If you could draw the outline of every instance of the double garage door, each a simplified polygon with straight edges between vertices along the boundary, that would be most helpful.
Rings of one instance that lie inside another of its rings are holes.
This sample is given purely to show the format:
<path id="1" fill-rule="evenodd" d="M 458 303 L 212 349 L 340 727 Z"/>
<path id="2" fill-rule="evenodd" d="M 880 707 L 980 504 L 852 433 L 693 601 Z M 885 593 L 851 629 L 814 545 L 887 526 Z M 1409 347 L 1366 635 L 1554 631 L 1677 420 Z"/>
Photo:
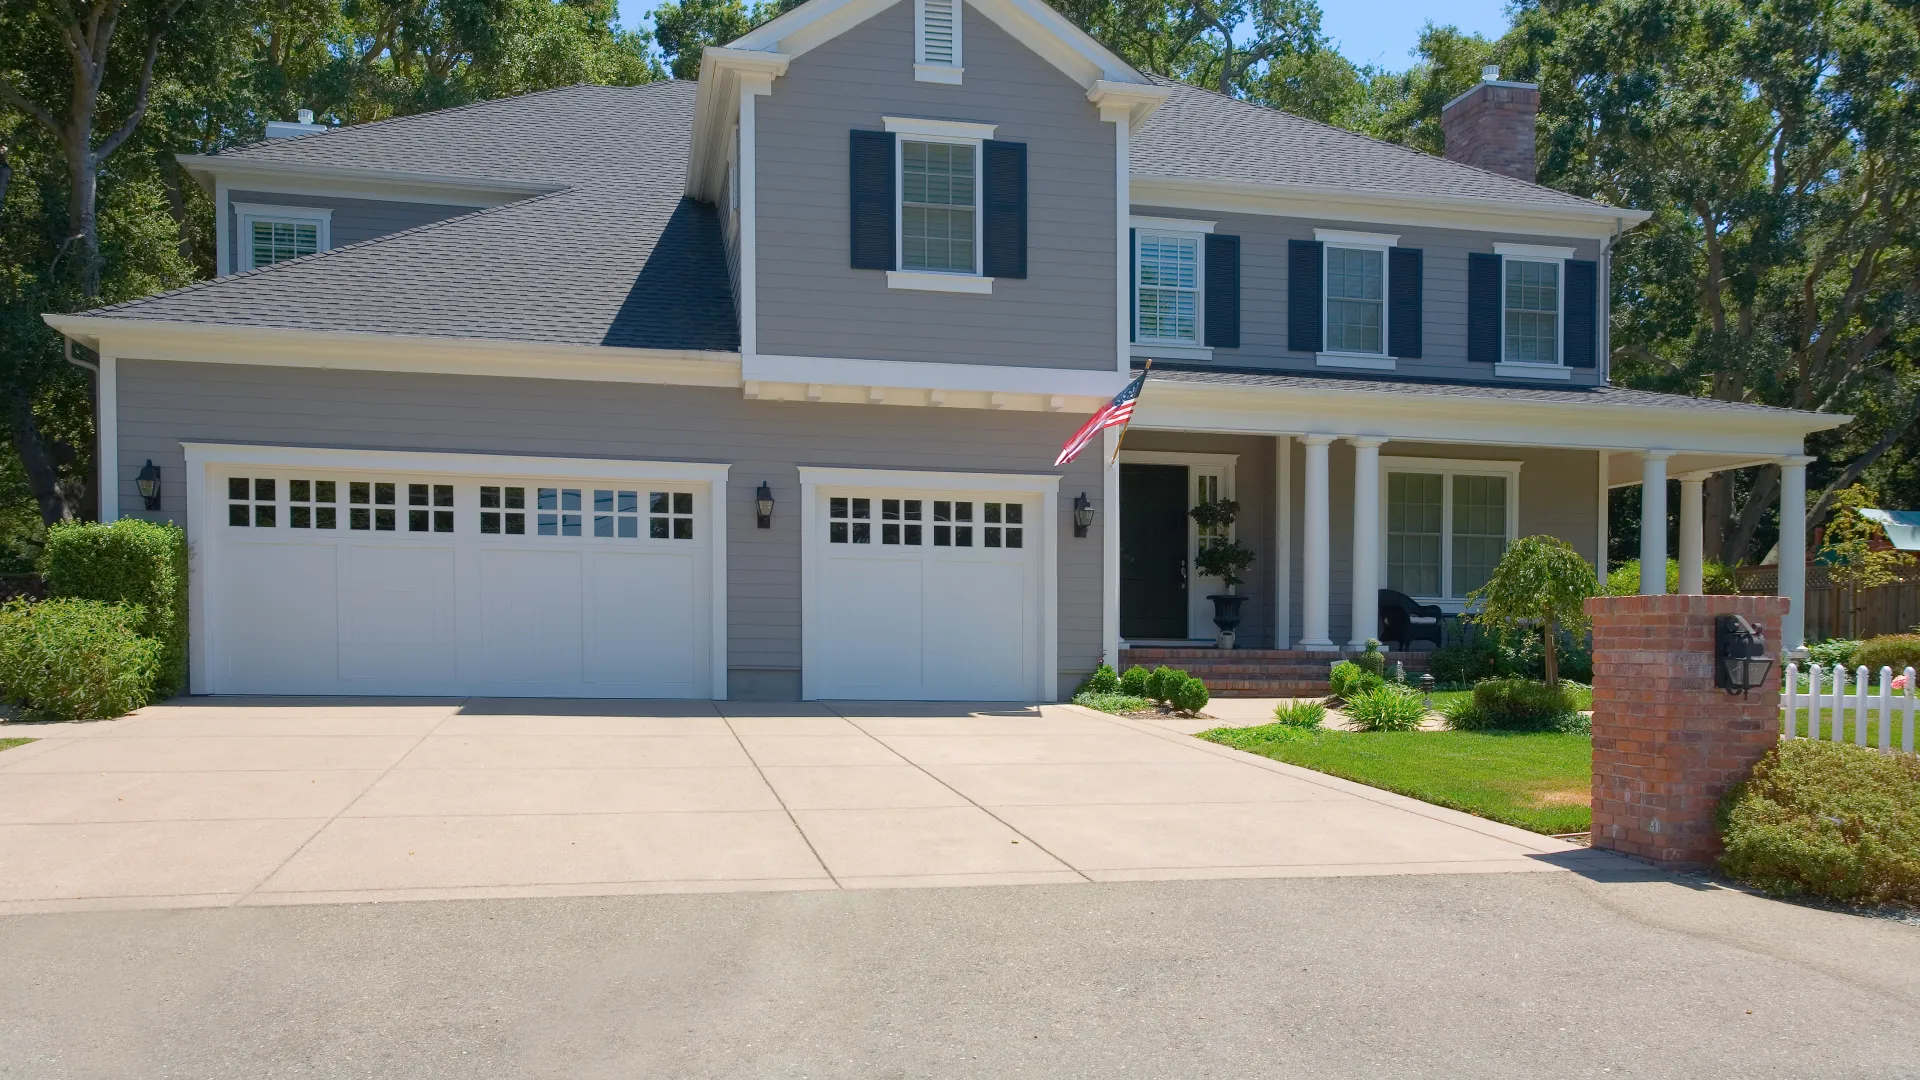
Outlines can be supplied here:
<path id="1" fill-rule="evenodd" d="M 525 461 L 456 455 L 412 455 L 405 470 L 375 454 L 327 455 L 285 451 L 254 464 L 205 464 L 196 532 L 205 589 L 197 659 L 211 679 L 197 688 L 218 693 L 708 697 L 725 688 L 716 678 L 714 557 L 721 523 L 711 507 L 725 467 L 674 466 L 653 477 L 633 463 Z"/>

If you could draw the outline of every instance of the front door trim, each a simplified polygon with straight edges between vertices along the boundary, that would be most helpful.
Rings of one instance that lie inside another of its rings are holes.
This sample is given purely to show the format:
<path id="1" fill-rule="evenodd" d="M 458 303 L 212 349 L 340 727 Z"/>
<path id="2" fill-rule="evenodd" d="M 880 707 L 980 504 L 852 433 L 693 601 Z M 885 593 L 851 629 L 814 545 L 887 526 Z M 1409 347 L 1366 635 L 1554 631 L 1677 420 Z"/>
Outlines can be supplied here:
<path id="1" fill-rule="evenodd" d="M 1191 501 L 1196 474 L 1209 473 L 1220 477 L 1220 490 L 1224 499 L 1237 499 L 1236 474 L 1239 454 L 1174 451 L 1135 450 L 1121 449 L 1118 459 L 1121 464 L 1153 464 L 1186 466 L 1189 470 L 1189 497 Z M 1205 632 L 1211 620 L 1211 606 L 1206 599 L 1206 589 L 1198 587 L 1199 577 L 1197 570 L 1189 574 L 1189 640 L 1211 640 L 1213 635 Z M 1187 522 L 1187 555 L 1190 566 L 1198 548 L 1199 536 L 1197 524 L 1189 518 Z"/>

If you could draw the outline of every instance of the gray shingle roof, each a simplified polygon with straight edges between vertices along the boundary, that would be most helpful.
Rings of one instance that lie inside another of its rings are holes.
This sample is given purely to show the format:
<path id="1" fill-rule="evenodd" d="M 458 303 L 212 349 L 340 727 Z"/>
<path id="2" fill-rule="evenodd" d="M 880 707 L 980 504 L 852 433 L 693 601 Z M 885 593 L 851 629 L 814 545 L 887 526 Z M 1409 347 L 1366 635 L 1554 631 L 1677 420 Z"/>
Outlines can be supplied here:
<path id="1" fill-rule="evenodd" d="M 1333 391 L 1421 397 L 1440 397 L 1598 405 L 1613 405 L 1778 415 L 1795 411 L 1767 406 L 1659 393 L 1612 386 L 1578 387 L 1501 384 L 1461 381 L 1446 381 L 1377 375 L 1370 373 L 1349 376 L 1215 368 L 1195 369 L 1155 362 L 1149 381 L 1224 386 L 1261 386 L 1312 391 Z"/>
<path id="2" fill-rule="evenodd" d="M 582 345 L 711 350 L 737 350 L 738 340 L 720 225 L 714 208 L 682 197 L 696 85 L 684 81 L 625 88 L 579 86 L 251 146 L 225 155 L 247 161 L 552 184 L 555 191 L 370 241 L 93 312 L 112 317 L 295 329 L 360 331 Z"/>
<path id="3" fill-rule="evenodd" d="M 1478 199 L 1535 209 L 1591 212 L 1602 204 L 1546 188 L 1167 79 L 1152 76 L 1153 81 L 1172 90 L 1171 98 L 1148 119 L 1131 144 L 1134 175 L 1347 189 L 1393 195 L 1420 195 Z"/>

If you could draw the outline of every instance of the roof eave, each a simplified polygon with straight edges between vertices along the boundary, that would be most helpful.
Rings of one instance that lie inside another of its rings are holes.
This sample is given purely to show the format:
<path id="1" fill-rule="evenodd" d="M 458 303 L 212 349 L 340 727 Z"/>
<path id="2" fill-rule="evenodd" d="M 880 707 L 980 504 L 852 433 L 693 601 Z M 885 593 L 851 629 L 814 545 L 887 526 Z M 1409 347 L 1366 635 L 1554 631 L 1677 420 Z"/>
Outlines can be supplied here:
<path id="1" fill-rule="evenodd" d="M 1183 194 L 1230 197 L 1273 203 L 1270 212 L 1285 213 L 1288 203 L 1345 201 L 1383 210 L 1466 213 L 1494 218 L 1509 218 L 1541 225 L 1569 224 L 1578 234 L 1602 237 L 1633 228 L 1653 216 L 1647 211 L 1618 208 L 1595 202 L 1557 207 L 1536 206 L 1517 201 L 1442 194 L 1382 191 L 1333 185 L 1206 179 L 1136 171 L 1132 174 L 1133 202 L 1152 202 L 1155 195 L 1178 197 Z"/>
<path id="2" fill-rule="evenodd" d="M 210 192 L 218 181 L 245 181 L 251 179 L 282 183 L 304 179 L 439 189 L 495 196 L 500 201 L 560 191 L 573 185 L 565 181 L 512 180 L 424 171 L 287 162 L 273 162 L 221 156 L 178 154 L 175 161 Z"/>

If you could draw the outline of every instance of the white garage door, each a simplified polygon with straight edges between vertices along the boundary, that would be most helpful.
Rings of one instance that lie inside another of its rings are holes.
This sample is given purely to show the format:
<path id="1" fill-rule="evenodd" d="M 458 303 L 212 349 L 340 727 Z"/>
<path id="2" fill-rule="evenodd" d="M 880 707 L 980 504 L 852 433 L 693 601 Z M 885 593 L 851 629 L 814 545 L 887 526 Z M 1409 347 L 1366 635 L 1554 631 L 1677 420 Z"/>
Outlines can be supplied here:
<path id="1" fill-rule="evenodd" d="M 216 693 L 714 697 L 712 489 L 707 482 L 612 476 L 521 475 L 487 459 L 431 454 L 421 467 L 401 470 L 293 464 L 209 464 L 196 531 L 206 610 L 201 630 L 206 680 L 195 688 Z M 635 463 L 576 463 L 609 465 L 632 472 Z"/>
<path id="2" fill-rule="evenodd" d="M 806 697 L 944 700 L 1026 700 L 1051 697 L 1050 574 L 1045 573 L 1051 542 L 1042 493 L 1011 490 L 861 486 L 807 483 L 811 508 L 805 541 L 804 681 Z"/>

